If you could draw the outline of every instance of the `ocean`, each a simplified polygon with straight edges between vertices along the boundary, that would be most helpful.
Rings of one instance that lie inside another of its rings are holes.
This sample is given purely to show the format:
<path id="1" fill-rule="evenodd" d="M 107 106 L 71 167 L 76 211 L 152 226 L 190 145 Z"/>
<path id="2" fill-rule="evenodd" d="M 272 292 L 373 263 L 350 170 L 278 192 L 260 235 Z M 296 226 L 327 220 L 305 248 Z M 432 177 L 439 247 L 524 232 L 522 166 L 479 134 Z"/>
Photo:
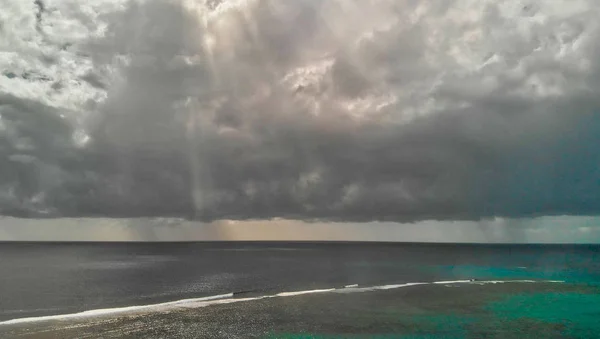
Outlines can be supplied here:
<path id="1" fill-rule="evenodd" d="M 374 337 L 419 338 L 522 338 L 532 332 L 539 338 L 600 338 L 600 261 L 600 245 L 488 245 L 377 243 L 230 243 L 0 243 L 0 337 L 87 337 L 167 338 L 174 337 L 241 338 L 245 337 L 284 338 Z"/>

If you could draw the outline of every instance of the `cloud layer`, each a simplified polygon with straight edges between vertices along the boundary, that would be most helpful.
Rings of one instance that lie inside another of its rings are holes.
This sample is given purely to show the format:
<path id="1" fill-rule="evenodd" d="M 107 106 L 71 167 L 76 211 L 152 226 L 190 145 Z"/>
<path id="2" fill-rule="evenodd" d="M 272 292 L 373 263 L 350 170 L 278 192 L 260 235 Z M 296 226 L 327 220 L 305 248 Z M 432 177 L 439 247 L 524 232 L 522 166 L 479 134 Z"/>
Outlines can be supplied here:
<path id="1" fill-rule="evenodd" d="M 206 220 L 283 218 L 309 220 L 357 221 L 474 220 L 489 217 L 522 217 L 559 214 L 596 215 L 600 210 L 600 74 L 600 3 L 592 0 L 557 0 L 542 4 L 538 2 L 458 0 L 440 5 L 419 1 L 312 0 L 285 2 L 271 0 L 189 1 L 142 1 L 98 0 L 88 3 L 74 0 L 25 2 L 1 0 L 0 47 L 0 214 L 32 217 L 81 216 L 135 217 L 172 216 Z"/>

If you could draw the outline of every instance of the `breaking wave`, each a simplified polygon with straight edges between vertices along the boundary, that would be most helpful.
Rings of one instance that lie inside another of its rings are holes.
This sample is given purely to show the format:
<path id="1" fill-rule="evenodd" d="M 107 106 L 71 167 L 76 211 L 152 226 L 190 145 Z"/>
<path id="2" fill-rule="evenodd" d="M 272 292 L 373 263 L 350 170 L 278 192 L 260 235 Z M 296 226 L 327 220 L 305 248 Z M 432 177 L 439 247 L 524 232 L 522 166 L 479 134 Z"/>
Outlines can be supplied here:
<path id="1" fill-rule="evenodd" d="M 284 297 L 322 293 L 355 293 L 382 290 L 387 290 L 420 285 L 442 285 L 475 284 L 480 285 L 487 284 L 510 283 L 529 283 L 544 282 L 561 283 L 565 281 L 551 280 L 491 280 L 481 281 L 473 279 L 467 280 L 442 281 L 428 282 L 414 282 L 373 286 L 367 286 L 361 287 L 357 284 L 348 285 L 338 288 L 319 289 L 287 292 L 281 292 L 273 294 L 242 298 L 235 298 L 241 292 L 235 292 L 205 297 L 185 299 L 174 301 L 154 304 L 113 308 L 91 310 L 75 313 L 56 315 L 33 317 L 19 318 L 0 322 L 0 325 L 9 325 L 50 321 L 62 321 L 107 316 L 145 313 L 171 311 L 169 310 L 198 308 L 220 304 L 225 304 L 279 297 Z"/>

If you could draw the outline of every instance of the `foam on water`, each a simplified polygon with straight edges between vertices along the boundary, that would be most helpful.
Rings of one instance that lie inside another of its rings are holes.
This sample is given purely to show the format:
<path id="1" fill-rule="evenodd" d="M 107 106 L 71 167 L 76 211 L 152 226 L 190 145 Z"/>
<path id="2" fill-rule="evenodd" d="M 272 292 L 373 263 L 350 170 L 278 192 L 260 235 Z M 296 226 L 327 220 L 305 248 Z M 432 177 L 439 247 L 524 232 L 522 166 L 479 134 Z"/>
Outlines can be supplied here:
<path id="1" fill-rule="evenodd" d="M 292 296 L 308 294 L 320 293 L 331 292 L 336 290 L 335 288 L 331 288 L 329 289 L 325 289 L 309 290 L 305 291 L 287 292 L 282 292 L 275 295 L 273 296 L 276 297 L 281 297 Z"/>
<path id="2" fill-rule="evenodd" d="M 455 281 L 417 282 L 363 287 L 359 287 L 358 284 L 348 285 L 342 288 L 319 289 L 311 290 L 288 292 L 282 292 L 275 294 L 244 298 L 233 298 L 235 293 L 230 293 L 199 298 L 193 298 L 155 304 L 114 308 L 90 310 L 76 313 L 35 317 L 19 318 L 0 322 L 0 325 L 10 325 L 50 321 L 62 321 L 106 316 L 167 311 L 178 309 L 199 308 L 212 305 L 225 304 L 257 300 L 268 298 L 285 297 L 321 293 L 344 293 L 363 292 L 394 289 L 412 286 L 423 285 L 476 284 L 481 285 L 486 284 L 509 283 L 526 283 L 545 282 L 562 283 L 563 281 L 552 280 L 546 281 L 522 280 L 493 280 L 487 281 L 457 280 Z"/>
<path id="3" fill-rule="evenodd" d="M 432 283 L 434 284 L 446 284 L 461 283 L 465 283 L 472 282 L 475 280 L 468 279 L 470 280 L 466 280 L 448 281 L 438 281 Z"/>
<path id="4" fill-rule="evenodd" d="M 234 297 L 232 292 L 227 294 L 217 295 L 199 298 L 193 298 L 155 304 L 123 307 L 91 310 L 76 313 L 57 315 L 34 317 L 19 318 L 0 322 L 0 325 L 4 325 L 24 323 L 58 320 L 67 320 L 80 318 L 95 317 L 108 315 L 136 313 L 142 311 L 151 311 L 166 310 L 184 306 L 185 305 L 214 301 L 221 299 Z"/>
<path id="5" fill-rule="evenodd" d="M 393 289 L 412 286 L 423 285 L 430 284 L 425 282 L 419 283 L 421 282 L 417 282 L 413 283 L 408 283 L 398 284 L 386 285 L 369 287 L 359 288 L 358 288 L 354 290 L 361 291 L 365 291 L 384 290 Z"/>

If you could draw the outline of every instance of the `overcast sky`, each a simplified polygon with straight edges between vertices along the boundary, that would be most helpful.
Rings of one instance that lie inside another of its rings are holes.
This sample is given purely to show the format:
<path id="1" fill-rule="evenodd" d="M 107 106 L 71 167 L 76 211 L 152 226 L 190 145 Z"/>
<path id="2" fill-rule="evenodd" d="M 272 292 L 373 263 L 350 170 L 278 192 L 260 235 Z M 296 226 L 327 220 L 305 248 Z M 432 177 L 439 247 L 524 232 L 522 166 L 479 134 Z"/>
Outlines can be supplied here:
<path id="1" fill-rule="evenodd" d="M 308 223 L 299 221 L 277 219 L 268 221 L 245 221 L 223 220 L 210 223 L 202 223 L 182 220 L 155 218 L 121 219 L 109 218 L 81 219 L 48 219 L 38 220 L 7 217 L 0 219 L 0 241 L 20 240 L 41 241 L 230 241 L 279 240 L 306 241 L 372 241 L 511 243 L 600 243 L 599 217 L 548 217 L 520 220 L 502 219 L 498 218 L 477 222 L 453 221 L 423 221 L 407 224 L 390 222 L 350 223 L 323 222 Z"/>
<path id="2" fill-rule="evenodd" d="M 600 2 L 591 0 L 513 1 L 485 0 L 426 1 L 400 0 L 155 0 L 138 1 L 116 0 L 0 0 L 0 214 L 11 218 L 0 219 L 0 239 L 85 237 L 154 240 L 174 236 L 236 239 L 240 237 L 346 239 L 505 241 L 599 241 L 596 220 L 600 207 Z"/>

